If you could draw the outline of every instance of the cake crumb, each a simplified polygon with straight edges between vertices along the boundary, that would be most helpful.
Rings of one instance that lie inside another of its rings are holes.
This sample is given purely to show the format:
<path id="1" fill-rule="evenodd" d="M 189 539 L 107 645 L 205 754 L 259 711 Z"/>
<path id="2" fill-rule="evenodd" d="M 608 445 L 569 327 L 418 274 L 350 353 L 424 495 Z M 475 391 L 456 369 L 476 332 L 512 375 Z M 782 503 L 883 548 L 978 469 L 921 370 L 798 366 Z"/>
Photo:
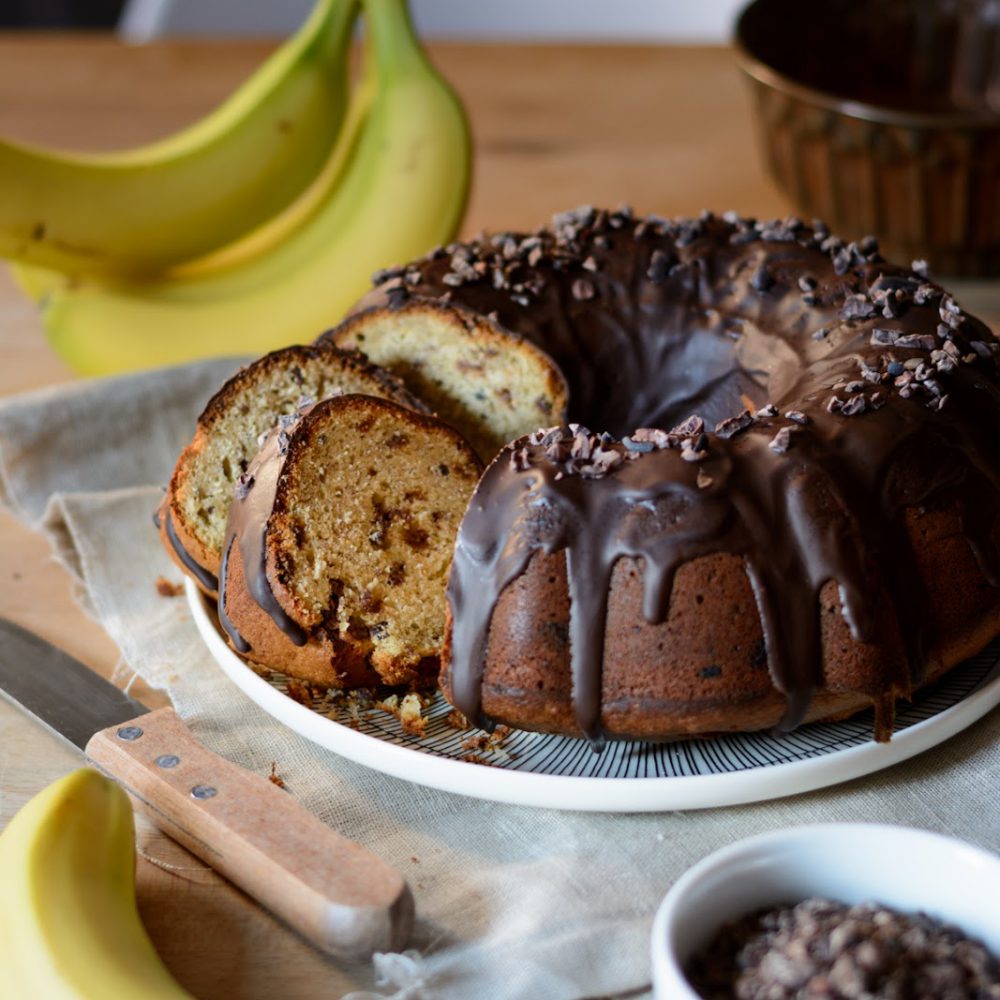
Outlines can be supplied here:
<path id="1" fill-rule="evenodd" d="M 418 694 L 413 691 L 400 698 L 398 694 L 392 694 L 375 703 L 374 707 L 392 715 L 398 719 L 404 732 L 419 737 L 426 735 L 427 720 L 423 713 L 424 704 Z"/>
<path id="2" fill-rule="evenodd" d="M 465 737 L 462 743 L 462 750 L 480 750 L 486 753 L 496 750 L 502 751 L 504 742 L 510 734 L 510 726 L 497 726 L 492 733 L 477 732 Z"/>
<path id="3" fill-rule="evenodd" d="M 448 714 L 444 720 L 445 724 L 451 728 L 460 731 L 464 731 L 470 729 L 471 727 L 465 715 L 459 709 L 452 709 Z"/>
<path id="4" fill-rule="evenodd" d="M 184 589 L 183 583 L 174 583 L 161 575 L 156 578 L 155 585 L 158 594 L 163 597 L 170 598 L 182 596 Z"/>
<path id="5" fill-rule="evenodd" d="M 427 720 L 422 713 L 422 705 L 419 695 L 411 692 L 405 696 L 400 704 L 399 718 L 403 731 L 409 734 L 421 737 L 426 734 Z"/>
<path id="6" fill-rule="evenodd" d="M 313 703 L 317 697 L 324 693 L 322 689 L 318 689 L 313 685 L 307 682 L 294 678 L 289 678 L 287 684 L 286 691 L 287 695 L 295 701 L 307 707 L 313 707 Z"/>

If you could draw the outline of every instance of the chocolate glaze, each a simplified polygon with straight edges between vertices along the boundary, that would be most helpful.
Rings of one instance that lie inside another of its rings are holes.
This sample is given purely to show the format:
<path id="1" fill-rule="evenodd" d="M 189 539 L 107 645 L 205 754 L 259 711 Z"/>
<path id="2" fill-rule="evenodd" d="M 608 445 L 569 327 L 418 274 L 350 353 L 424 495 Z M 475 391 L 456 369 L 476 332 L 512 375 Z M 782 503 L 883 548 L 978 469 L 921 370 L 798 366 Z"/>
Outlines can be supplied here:
<path id="1" fill-rule="evenodd" d="M 888 737 L 895 698 L 921 677 L 927 645 L 925 600 L 902 516 L 907 507 L 957 504 L 968 541 L 988 582 L 1000 585 L 1000 555 L 990 537 L 1000 506 L 999 390 L 994 336 L 918 270 L 885 264 L 873 240 L 849 245 L 795 219 L 766 223 L 729 216 L 670 221 L 583 209 L 556 218 L 553 228 L 528 235 L 503 233 L 436 251 L 420 262 L 384 274 L 370 302 L 399 302 L 411 297 L 451 300 L 495 318 L 552 354 L 570 384 L 569 418 L 613 436 L 599 439 L 578 428 L 515 441 L 487 469 L 460 528 L 447 592 L 452 611 L 451 680 L 455 704 L 482 725 L 481 690 L 490 620 L 500 594 L 525 568 L 534 552 L 565 550 L 571 603 L 570 640 L 574 711 L 581 732 L 600 743 L 604 625 L 612 566 L 622 556 L 642 559 L 647 621 L 666 618 L 674 573 L 687 560 L 722 551 L 743 556 L 760 615 L 772 682 L 788 699 L 782 729 L 797 726 L 823 681 L 819 593 L 826 581 L 836 581 L 851 635 L 861 643 L 875 638 L 875 611 L 886 594 L 897 614 L 908 663 L 860 691 L 876 704 L 876 736 Z M 692 423 L 668 435 L 632 435 L 634 427 L 669 429 L 694 412 L 706 421 L 705 432 Z M 599 449 L 604 463 L 586 457 Z"/>
<path id="2" fill-rule="evenodd" d="M 196 562 L 177 537 L 169 509 L 164 511 L 164 524 L 167 539 L 180 560 L 190 573 L 195 577 L 205 590 L 214 593 L 218 591 L 219 581 L 213 574 Z"/>
<path id="3" fill-rule="evenodd" d="M 271 617 L 277 627 L 297 646 L 305 645 L 308 635 L 285 611 L 274 596 L 266 572 L 266 526 L 274 503 L 286 457 L 289 438 L 296 424 L 315 408 L 314 404 L 303 407 L 294 418 L 282 417 L 278 427 L 269 433 L 261 448 L 237 483 L 228 518 L 220 572 L 220 583 L 218 599 L 218 618 L 238 652 L 247 653 L 251 647 L 231 621 L 226 611 L 226 595 L 228 563 L 233 545 L 238 544 L 248 592 L 259 606 Z"/>

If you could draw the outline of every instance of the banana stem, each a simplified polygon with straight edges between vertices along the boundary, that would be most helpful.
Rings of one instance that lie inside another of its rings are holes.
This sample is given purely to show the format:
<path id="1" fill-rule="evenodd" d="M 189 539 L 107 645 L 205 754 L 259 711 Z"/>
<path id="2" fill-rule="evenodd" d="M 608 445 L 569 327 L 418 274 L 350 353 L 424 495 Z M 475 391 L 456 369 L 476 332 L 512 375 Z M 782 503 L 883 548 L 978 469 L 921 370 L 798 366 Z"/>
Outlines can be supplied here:
<path id="1" fill-rule="evenodd" d="M 391 73 L 424 72 L 431 68 L 413 28 L 407 0 L 361 0 L 366 26 L 368 52 L 373 55 L 381 76 Z"/>
<path id="2" fill-rule="evenodd" d="M 358 0 L 318 0 L 302 29 L 302 35 L 307 38 L 306 47 L 314 57 L 321 61 L 328 59 L 340 48 L 339 35 L 353 23 L 357 16 Z"/>

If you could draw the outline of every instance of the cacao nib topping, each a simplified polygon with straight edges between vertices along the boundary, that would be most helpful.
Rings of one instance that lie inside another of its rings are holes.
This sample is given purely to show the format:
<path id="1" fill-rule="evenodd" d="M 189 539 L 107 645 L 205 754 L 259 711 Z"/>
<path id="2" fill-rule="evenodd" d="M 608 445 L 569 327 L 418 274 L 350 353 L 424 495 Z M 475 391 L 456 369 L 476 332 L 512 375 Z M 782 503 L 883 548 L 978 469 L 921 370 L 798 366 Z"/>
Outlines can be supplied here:
<path id="1" fill-rule="evenodd" d="M 631 441 L 643 444 L 652 444 L 655 449 L 659 450 L 676 446 L 676 437 L 658 428 L 638 428 L 632 432 Z"/>
<path id="2" fill-rule="evenodd" d="M 865 296 L 861 294 L 855 294 L 848 297 L 841 310 L 840 317 L 846 322 L 871 318 L 876 315 L 875 305 Z"/>
<path id="3" fill-rule="evenodd" d="M 704 949 L 689 960 L 684 973 L 699 995 L 707 1000 L 823 997 L 832 1000 L 868 1000 L 905 997 L 909 1000 L 942 1000 L 946 997 L 986 1000 L 1000 991 L 1000 960 L 980 941 L 967 937 L 960 929 L 922 913 L 905 913 L 869 901 L 851 906 L 818 897 L 758 911 L 722 925 Z M 701 669 L 703 678 L 712 667 Z"/>
<path id="4" fill-rule="evenodd" d="M 598 478 L 608 475 L 630 458 L 635 457 L 643 450 L 655 450 L 651 442 L 646 449 L 615 441 L 610 435 L 598 435 L 577 424 L 571 424 L 568 428 L 556 427 L 539 431 L 512 447 L 509 462 L 512 471 L 521 472 L 542 465 L 557 467 L 559 476 Z"/>
<path id="5" fill-rule="evenodd" d="M 728 439 L 738 434 L 752 425 L 755 420 L 749 410 L 744 409 L 741 413 L 736 416 L 727 418 L 717 424 L 715 428 L 716 435 L 724 439 Z"/>
<path id="6" fill-rule="evenodd" d="M 694 437 L 702 434 L 705 426 L 704 421 L 700 416 L 693 414 L 672 429 L 673 434 L 683 437 Z"/>
<path id="7" fill-rule="evenodd" d="M 920 285 L 914 293 L 913 300 L 915 305 L 924 305 L 932 302 L 941 297 L 941 290 L 932 285 L 924 283 Z"/>
<path id="8" fill-rule="evenodd" d="M 655 444 L 650 440 L 639 440 L 633 437 L 625 436 L 622 443 L 628 451 L 643 453 L 652 452 L 655 448 Z"/>
<path id="9" fill-rule="evenodd" d="M 696 438 L 688 438 L 681 442 L 681 457 L 684 461 L 691 462 L 700 462 L 706 459 L 709 454 L 709 443 L 706 434 L 701 434 Z"/>
<path id="10" fill-rule="evenodd" d="M 867 408 L 867 400 L 865 396 L 861 394 L 857 394 L 843 402 L 839 409 L 839 413 L 843 416 L 848 417 L 855 416 L 864 413 Z"/>
<path id="11" fill-rule="evenodd" d="M 871 330 L 870 340 L 871 346 L 891 346 L 895 344 L 899 336 L 898 331 L 892 329 L 882 328 L 875 328 Z"/>
<path id="12" fill-rule="evenodd" d="M 894 343 L 896 347 L 911 349 L 917 349 L 929 352 L 935 348 L 936 344 L 936 340 L 933 335 L 921 334 L 906 334 L 896 338 Z"/>
<path id="13" fill-rule="evenodd" d="M 769 441 L 768 445 L 771 450 L 777 453 L 782 454 L 788 451 L 791 446 L 791 428 L 786 426 L 781 428 L 773 438 Z"/>

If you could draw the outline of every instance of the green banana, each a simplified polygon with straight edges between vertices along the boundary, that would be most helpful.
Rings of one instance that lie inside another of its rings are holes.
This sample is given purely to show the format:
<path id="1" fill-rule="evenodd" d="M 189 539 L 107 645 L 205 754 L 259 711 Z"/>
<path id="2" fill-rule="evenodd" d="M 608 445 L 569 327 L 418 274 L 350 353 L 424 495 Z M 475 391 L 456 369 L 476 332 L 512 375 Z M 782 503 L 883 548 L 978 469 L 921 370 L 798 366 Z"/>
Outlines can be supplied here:
<path id="1" fill-rule="evenodd" d="M 173 978 L 157 954 L 141 922 L 135 899 L 135 843 L 131 803 L 122 788 L 92 769 L 78 769 L 49 786 L 28 802 L 14 817 L 0 836 L 0 966 L 4 996 L 26 1000 L 179 1000 L 191 997 Z"/>
<path id="2" fill-rule="evenodd" d="M 357 10 L 356 0 L 319 0 L 303 27 L 271 56 L 228 100 L 195 124 L 163 140 L 144 147 L 107 154 L 59 153 L 0 139 L 0 257 L 55 270 L 73 277 L 111 273 L 135 275 L 155 273 L 212 251 L 247 233 L 292 203 L 317 176 L 340 130 L 349 96 L 348 51 Z"/>
<path id="3" fill-rule="evenodd" d="M 469 140 L 465 118 L 457 98 L 428 62 L 410 24 L 405 0 L 362 0 L 369 36 L 372 84 L 360 88 L 365 106 L 355 133 L 345 138 L 351 149 L 335 148 L 321 187 L 307 192 L 309 208 L 290 230 L 275 239 L 223 266 L 201 265 L 159 281 L 73 282 L 48 292 L 42 306 L 43 324 L 53 346 L 79 373 L 101 374 L 227 353 L 261 353 L 282 345 L 309 340 L 326 327 L 333 325 L 368 287 L 371 273 L 379 267 L 413 258 L 454 235 L 464 210 L 470 171 Z"/>

